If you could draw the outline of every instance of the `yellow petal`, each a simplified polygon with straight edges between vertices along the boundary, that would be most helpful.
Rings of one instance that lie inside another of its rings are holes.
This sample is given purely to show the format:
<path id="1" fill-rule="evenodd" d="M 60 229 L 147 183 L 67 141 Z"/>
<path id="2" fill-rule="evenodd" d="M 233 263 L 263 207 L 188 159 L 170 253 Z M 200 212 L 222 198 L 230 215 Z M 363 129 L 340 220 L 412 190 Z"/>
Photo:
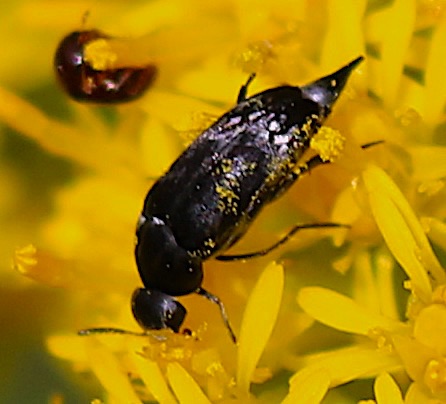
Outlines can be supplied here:
<path id="1" fill-rule="evenodd" d="M 141 153 L 146 172 L 150 175 L 154 177 L 160 176 L 169 168 L 171 164 L 181 152 L 178 142 L 177 136 L 172 136 L 171 132 L 161 121 L 151 117 L 140 128 L 142 134 L 141 143 L 142 152 Z"/>
<path id="2" fill-rule="evenodd" d="M 310 315 L 324 324 L 342 331 L 358 334 L 367 335 L 372 329 L 381 328 L 388 330 L 393 330 L 401 327 L 399 322 L 383 316 L 374 313 L 359 305 L 351 299 L 345 296 L 331 290 L 319 287 L 307 287 L 299 290 L 298 302 L 303 309 Z"/>
<path id="3" fill-rule="evenodd" d="M 167 367 L 167 376 L 169 383 L 177 398 L 180 404 L 210 404 L 210 401 L 206 397 L 203 392 L 190 374 L 177 362 L 170 362 Z"/>
<path id="4" fill-rule="evenodd" d="M 368 249 L 357 253 L 354 258 L 354 287 L 352 288 L 353 298 L 355 302 L 369 311 L 376 313 L 380 313 L 380 304 L 378 292 L 378 286 L 375 278 L 371 255 Z"/>
<path id="5" fill-rule="evenodd" d="M 396 264 L 393 258 L 387 249 L 385 251 L 381 251 L 377 253 L 376 260 L 376 267 L 380 269 L 376 273 L 377 279 L 377 284 L 379 296 L 380 310 L 381 314 L 394 319 L 399 319 L 399 313 L 398 306 L 399 300 L 397 296 L 399 290 L 395 287 L 394 278 L 394 272 Z"/>
<path id="6" fill-rule="evenodd" d="M 406 394 L 405 399 L 405 404 L 438 404 L 440 403 L 427 394 L 425 387 L 420 384 L 421 383 L 413 382 L 409 387 Z"/>
<path id="7" fill-rule="evenodd" d="M 281 404 L 291 404 L 295 403 L 306 404 L 320 403 L 327 392 L 330 385 L 330 374 L 324 369 L 306 368 L 295 377 L 294 376 L 291 384 L 290 382 L 290 391 L 284 399 Z"/>
<path id="8" fill-rule="evenodd" d="M 326 66 L 330 68 L 337 68 L 345 63 L 346 61 L 358 56 L 364 54 L 364 42 L 362 25 L 366 5 L 366 1 L 346 0 L 328 0 L 326 8 L 328 15 L 328 30 L 325 36 L 325 40 L 322 52 L 322 66 Z M 339 49 L 338 43 L 343 43 L 342 49 Z"/>
<path id="9" fill-rule="evenodd" d="M 395 349 L 404 365 L 405 370 L 412 380 L 417 381 L 422 381 L 424 376 L 425 370 L 431 358 L 435 356 L 435 351 L 425 346 L 417 341 L 413 338 L 408 336 L 402 336 L 394 335 L 392 338 Z"/>
<path id="10" fill-rule="evenodd" d="M 193 120 L 198 111 L 207 113 L 216 117 L 220 116 L 223 111 L 222 109 L 200 100 L 182 95 L 173 94 L 169 92 L 156 91 L 154 90 L 147 94 L 146 99 L 148 101 L 141 106 L 147 114 L 155 116 L 163 122 L 169 122 L 175 129 L 184 131 L 193 129 L 204 130 L 206 126 L 196 128 L 197 124 Z"/>
<path id="11" fill-rule="evenodd" d="M 281 302 L 284 282 L 283 267 L 273 262 L 267 266 L 261 275 L 251 294 L 246 306 L 241 326 L 238 351 L 237 366 L 237 379 L 238 385 L 243 393 L 248 393 L 250 382 L 253 376 L 254 371 L 270 336 L 276 321 Z"/>
<path id="12" fill-rule="evenodd" d="M 228 375 L 221 361 L 219 352 L 215 347 L 210 349 L 206 349 L 195 352 L 191 359 L 190 365 L 192 370 L 200 376 L 201 383 L 204 384 L 205 379 L 206 391 L 208 397 L 211 401 L 215 401 L 224 397 L 225 391 L 229 385 L 233 385 L 233 377 Z"/>
<path id="13" fill-rule="evenodd" d="M 383 248 L 373 254 L 369 251 L 365 250 L 354 255 L 354 278 L 353 297 L 356 302 L 374 312 L 386 317 L 397 320 L 399 319 L 398 302 L 396 295 L 397 290 L 394 284 L 394 273 L 395 261 L 387 249 Z M 380 268 L 376 272 L 374 268 Z"/>
<path id="14" fill-rule="evenodd" d="M 446 94 L 446 84 L 444 78 L 444 72 L 446 69 L 446 63 L 444 43 L 446 42 L 446 18 L 443 18 L 437 26 L 430 44 L 430 51 L 425 69 L 425 105 L 424 116 L 427 122 L 433 125 L 439 122 L 440 118 L 442 117 Z"/>
<path id="15" fill-rule="evenodd" d="M 118 361 L 114 355 L 93 337 L 84 338 L 86 346 L 87 355 L 91 368 L 101 383 L 104 388 L 117 403 L 142 403 L 136 395 L 130 382 L 125 372 L 121 367 Z"/>
<path id="16" fill-rule="evenodd" d="M 142 357 L 142 356 L 132 352 L 131 357 L 139 372 L 139 375 L 149 391 L 160 404 L 175 404 L 176 400 L 171 393 L 157 363 L 147 358 Z"/>
<path id="17" fill-rule="evenodd" d="M 401 362 L 394 354 L 390 354 L 376 349 L 370 349 L 366 347 L 355 346 L 326 352 L 309 356 L 304 359 L 304 368 L 292 376 L 289 382 L 291 386 L 295 380 L 300 380 L 302 372 L 319 371 L 328 372 L 330 377 L 330 386 L 332 387 L 343 384 L 355 379 L 372 377 L 385 371 L 394 371 L 402 368 Z"/>
<path id="18" fill-rule="evenodd" d="M 446 177 L 446 147 L 436 146 L 418 146 L 408 148 L 413 164 L 413 179 L 417 181 L 430 181 L 440 179 Z"/>
<path id="19" fill-rule="evenodd" d="M 377 404 L 402 404 L 404 403 L 401 392 L 399 387 L 391 376 L 387 373 L 382 373 L 376 378 L 374 386 L 375 395 Z"/>
<path id="20" fill-rule="evenodd" d="M 331 219 L 333 222 L 351 224 L 353 223 L 362 216 L 362 212 L 354 196 L 353 187 L 347 187 L 338 195 L 332 209 Z M 340 247 L 344 242 L 349 231 L 338 231 L 333 234 L 333 242 L 335 246 Z M 346 265 L 345 268 L 339 268 L 334 268 L 342 273 L 346 272 L 350 265 Z"/>
<path id="21" fill-rule="evenodd" d="M 382 71 L 381 69 L 383 91 L 382 96 L 384 101 L 387 105 L 392 106 L 396 103 L 400 88 L 403 70 L 414 28 L 416 8 L 416 4 L 414 0 L 395 0 L 390 8 L 386 12 L 387 25 L 386 26 L 386 36 L 381 45 L 381 49 Z"/>
<path id="22" fill-rule="evenodd" d="M 44 149 L 56 155 L 61 156 L 81 165 L 103 173 L 104 175 L 114 179 L 119 178 L 124 184 L 127 180 L 129 185 L 133 184 L 136 186 L 143 175 L 139 160 L 135 159 L 133 154 L 123 152 L 126 148 L 125 143 L 114 144 L 110 141 L 106 142 L 102 134 L 90 131 L 85 128 L 74 127 L 51 119 L 36 107 L 0 86 L 0 97 L 3 101 L 0 106 L 0 121 L 39 144 Z"/>
<path id="23" fill-rule="evenodd" d="M 52 336 L 47 339 L 46 343 L 48 350 L 55 356 L 75 363 L 87 361 L 87 356 L 85 350 L 85 341 L 77 336 Z"/>
<path id="24" fill-rule="evenodd" d="M 421 310 L 415 321 L 413 333 L 414 337 L 423 344 L 433 349 L 441 355 L 446 355 L 446 307 L 442 304 L 433 304 Z"/>
<path id="25" fill-rule="evenodd" d="M 446 223 L 445 223 L 438 219 L 429 217 L 430 218 L 422 218 L 421 222 L 428 233 L 430 238 L 431 239 L 442 248 L 446 251 Z"/>
<path id="26" fill-rule="evenodd" d="M 374 166 L 370 166 L 363 174 L 364 180 L 368 193 L 372 211 L 378 226 L 388 246 L 392 253 L 411 279 L 414 290 L 423 300 L 428 301 L 432 292 L 429 277 L 425 268 L 429 268 L 430 273 L 440 282 L 445 281 L 445 274 L 433 253 L 424 231 L 407 201 L 392 180 L 388 177 L 384 171 Z"/>

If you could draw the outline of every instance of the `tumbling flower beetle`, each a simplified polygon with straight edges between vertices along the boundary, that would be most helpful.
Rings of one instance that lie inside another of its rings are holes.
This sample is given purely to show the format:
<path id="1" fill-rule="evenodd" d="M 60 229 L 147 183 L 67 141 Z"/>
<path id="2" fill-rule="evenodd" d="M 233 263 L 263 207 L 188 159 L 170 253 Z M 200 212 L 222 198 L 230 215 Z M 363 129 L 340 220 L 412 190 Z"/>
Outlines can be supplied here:
<path id="1" fill-rule="evenodd" d="M 63 39 L 56 50 L 54 62 L 56 73 L 61 84 L 70 96 L 76 100 L 103 103 L 111 103 L 126 102 L 140 97 L 152 83 L 156 77 L 157 69 L 153 64 L 141 67 L 128 67 L 112 69 L 96 70 L 85 60 L 84 53 L 85 44 L 97 39 L 107 39 L 111 37 L 97 30 L 72 32 Z"/>
<path id="2" fill-rule="evenodd" d="M 269 89 L 248 98 L 245 94 L 254 75 L 241 87 L 235 107 L 221 117 L 198 137 L 178 158 L 163 177 L 156 182 L 147 194 L 137 227 L 136 262 L 144 287 L 136 290 L 132 298 L 132 310 L 135 318 L 144 330 L 169 328 L 178 333 L 186 314 L 186 308 L 173 297 L 196 293 L 205 297 L 219 306 L 222 317 L 233 341 L 236 337 L 229 323 L 224 306 L 220 299 L 201 287 L 203 276 L 202 262 L 213 257 L 218 260 L 229 261 L 262 256 L 282 244 L 298 231 L 307 228 L 343 226 L 336 223 L 320 223 L 294 226 L 286 236 L 268 248 L 248 254 L 230 255 L 222 254 L 242 237 L 263 207 L 280 196 L 306 172 L 327 162 L 317 155 L 300 164 L 301 157 L 309 147 L 310 141 L 324 122 L 342 91 L 352 71 L 364 58 L 359 57 L 334 73 L 301 87 L 285 86 Z M 91 329 L 81 331 L 84 335 L 94 332 L 126 332 L 118 329 Z"/>

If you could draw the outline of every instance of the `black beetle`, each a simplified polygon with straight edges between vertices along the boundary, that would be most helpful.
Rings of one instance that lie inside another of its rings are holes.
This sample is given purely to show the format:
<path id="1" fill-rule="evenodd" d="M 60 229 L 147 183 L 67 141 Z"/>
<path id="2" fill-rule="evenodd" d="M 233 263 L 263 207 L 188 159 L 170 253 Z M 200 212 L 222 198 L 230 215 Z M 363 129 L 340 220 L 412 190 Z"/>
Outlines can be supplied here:
<path id="1" fill-rule="evenodd" d="M 201 287 L 203 276 L 202 263 L 212 257 L 225 261 L 250 258 L 263 255 L 282 244 L 301 228 L 338 227 L 343 225 L 332 223 L 320 223 L 294 226 L 286 236 L 268 248 L 253 253 L 236 255 L 221 255 L 242 237 L 263 207 L 283 194 L 302 174 L 319 165 L 329 163 L 317 155 L 302 164 L 300 159 L 309 146 L 311 138 L 317 133 L 343 89 L 351 72 L 364 58 L 358 57 L 340 70 L 302 87 L 285 86 L 269 89 L 246 99 L 247 88 L 254 75 L 241 87 L 236 106 L 221 117 L 198 137 L 178 158 L 163 177 L 156 182 L 147 194 L 137 227 L 136 262 L 144 287 L 136 290 L 132 298 L 132 310 L 135 318 L 144 330 L 169 328 L 178 333 L 187 309 L 173 297 L 197 292 L 218 305 L 232 339 L 236 340 L 223 305 L 219 298 Z M 117 329 L 90 329 L 81 332 L 86 335 L 92 331 L 125 332 Z"/>
<path id="2" fill-rule="evenodd" d="M 110 39 L 111 37 L 98 30 L 74 31 L 63 38 L 56 50 L 54 61 L 55 71 L 60 83 L 69 95 L 76 100 L 100 103 L 117 103 L 130 101 L 140 97 L 153 82 L 157 73 L 157 67 L 151 64 L 140 67 L 125 67 L 101 70 L 94 69 L 84 58 L 84 48 L 89 42 L 99 39 Z"/>

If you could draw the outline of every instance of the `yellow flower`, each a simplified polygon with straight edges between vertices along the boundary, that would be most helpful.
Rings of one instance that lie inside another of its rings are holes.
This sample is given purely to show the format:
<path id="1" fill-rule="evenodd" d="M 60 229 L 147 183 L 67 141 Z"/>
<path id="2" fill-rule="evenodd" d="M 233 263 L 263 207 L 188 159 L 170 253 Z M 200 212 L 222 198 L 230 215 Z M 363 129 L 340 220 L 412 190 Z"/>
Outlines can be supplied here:
<path id="1" fill-rule="evenodd" d="M 185 403 L 201 402 L 206 403 L 231 396 L 236 397 L 243 403 L 248 399 L 249 389 L 252 380 L 260 381 L 270 377 L 270 371 L 266 369 L 255 369 L 270 336 L 276 320 L 281 301 L 283 286 L 283 267 L 272 262 L 263 272 L 251 294 L 246 307 L 242 322 L 237 350 L 237 364 L 235 373 L 228 372 L 226 362 L 217 349 L 204 340 L 200 340 L 200 335 L 195 333 L 192 337 L 165 333 L 166 338 L 131 336 L 122 337 L 117 341 L 114 335 L 105 335 L 82 339 L 78 337 L 66 336 L 51 337 L 48 342 L 50 350 L 56 355 L 73 362 L 78 369 L 91 369 L 102 384 L 110 398 L 120 402 L 141 403 L 141 394 L 150 394 L 158 401 L 164 403 L 174 403 L 175 399 L 168 387 L 167 381 L 178 400 Z M 140 388 L 136 395 L 136 376 L 144 382 L 145 392 Z M 205 387 L 205 394 L 196 379 Z M 259 316 L 259 310 L 263 315 Z"/>
<path id="2" fill-rule="evenodd" d="M 446 311 L 444 296 L 446 273 L 434 255 L 420 222 L 416 218 L 407 201 L 390 178 L 380 169 L 371 165 L 363 175 L 372 212 L 388 247 L 409 278 L 404 287 L 410 290 L 406 322 L 399 321 L 396 309 L 396 298 L 389 275 L 379 273 L 393 271 L 391 266 L 378 264 L 375 273 L 369 264 L 356 269 L 369 272 L 368 276 L 361 275 L 361 284 L 356 285 L 357 301 L 330 290 L 317 287 L 302 288 L 299 294 L 299 303 L 312 317 L 333 328 L 367 338 L 360 338 L 350 347 L 315 355 L 305 360 L 313 373 L 317 369 L 327 373 L 328 384 L 324 381 L 326 389 L 362 377 L 371 377 L 384 371 L 391 372 L 405 371 L 415 384 L 413 388 L 418 390 L 417 396 L 426 402 L 430 399 L 444 399 L 446 395 L 445 323 Z M 303 368 L 290 381 L 291 387 L 304 381 L 309 368 Z"/>
<path id="3" fill-rule="evenodd" d="M 54 306 L 57 319 L 42 326 L 49 352 L 70 364 L 74 373 L 94 375 L 102 387 L 87 396 L 107 402 L 215 402 L 282 402 L 355 401 L 365 398 L 375 376 L 375 399 L 379 403 L 444 397 L 444 273 L 424 234 L 425 230 L 439 249 L 446 249 L 444 177 L 446 173 L 442 120 L 446 93 L 444 81 L 445 5 L 443 1 L 399 0 L 389 2 L 340 0 L 306 2 L 301 0 L 210 2 L 149 1 L 119 2 L 72 2 L 70 8 L 47 2 L 22 0 L 4 12 L 3 36 L 5 57 L 0 68 L 0 122 L 60 161 L 46 160 L 45 172 L 58 171 L 56 182 L 43 186 L 38 182 L 31 195 L 24 197 L 24 180 L 13 181 L 9 175 L 0 176 L 6 191 L 0 206 L 15 213 L 16 221 L 8 220 L 1 251 L 12 251 L 14 243 L 29 246 L 16 249 L 15 266 L 24 275 L 46 285 L 62 287 L 64 304 Z M 158 332 L 144 338 L 128 335 L 76 336 L 78 329 L 107 325 L 138 331 L 129 309 L 130 294 L 140 283 L 133 257 L 135 223 L 147 190 L 196 135 L 235 103 L 238 88 L 254 70 L 258 74 L 248 94 L 285 83 L 302 84 L 333 71 L 359 55 L 366 55 L 366 62 L 356 70 L 313 149 L 334 162 L 301 179 L 280 201 L 266 210 L 237 248 L 237 252 L 254 251 L 269 245 L 296 222 L 334 221 L 351 224 L 351 229 L 303 232 L 271 256 L 244 263 L 205 262 L 205 286 L 224 301 L 240 342 L 237 347 L 232 344 L 214 306 L 196 295 L 181 298 L 189 313 L 185 325 L 192 335 Z M 90 49 L 92 59 L 108 56 L 117 65 L 155 63 L 160 72 L 156 82 L 142 98 L 131 104 L 106 108 L 71 102 L 55 84 L 50 66 L 57 41 L 72 30 L 96 28 L 116 36 L 103 47 Z M 21 161 L 31 179 L 41 168 L 15 150 L 10 159 Z M 282 297 L 282 266 L 269 262 L 282 254 L 286 275 Z M 29 205 L 37 201 L 47 204 L 35 218 Z M 402 275 L 395 261 L 407 272 L 406 291 L 401 288 Z M 29 323 L 39 322 L 39 316 L 31 310 L 26 318 Z M 335 388 L 358 378 L 368 379 L 368 385 L 357 383 Z M 402 303 L 409 299 L 407 318 L 401 318 Z M 359 146 L 382 139 L 382 143 L 364 150 Z M 335 247 L 320 239 L 332 233 Z M 299 312 L 295 299 L 296 293 L 306 313 Z M 341 332 L 315 324 L 315 319 Z M 17 174 L 5 160 L 1 165 Z M 24 281 L 17 276 L 13 288 Z M 12 276 L 2 267 L 2 277 Z"/>

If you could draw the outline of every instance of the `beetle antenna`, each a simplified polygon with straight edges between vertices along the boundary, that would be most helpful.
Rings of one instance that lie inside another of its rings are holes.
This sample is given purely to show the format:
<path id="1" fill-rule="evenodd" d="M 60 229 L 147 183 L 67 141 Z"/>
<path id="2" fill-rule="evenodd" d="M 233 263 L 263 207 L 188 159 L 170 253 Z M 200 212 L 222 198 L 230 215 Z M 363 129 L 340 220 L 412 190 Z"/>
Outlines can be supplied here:
<path id="1" fill-rule="evenodd" d="M 225 307 L 222 301 L 216 296 L 212 294 L 204 289 L 200 287 L 195 291 L 196 293 L 205 297 L 212 302 L 218 305 L 220 310 L 221 315 L 224 323 L 229 332 L 231 338 L 234 343 L 238 343 L 234 332 L 229 322 L 229 319 L 227 315 Z"/>
<path id="2" fill-rule="evenodd" d="M 140 332 L 135 332 L 133 331 L 110 327 L 99 327 L 97 328 L 91 328 L 79 330 L 78 333 L 79 336 L 89 336 L 97 334 L 112 334 L 129 335 L 141 337 L 145 337 L 149 336 L 159 341 L 165 341 L 167 337 L 163 336 L 159 336 L 152 333 L 146 331 Z"/>

